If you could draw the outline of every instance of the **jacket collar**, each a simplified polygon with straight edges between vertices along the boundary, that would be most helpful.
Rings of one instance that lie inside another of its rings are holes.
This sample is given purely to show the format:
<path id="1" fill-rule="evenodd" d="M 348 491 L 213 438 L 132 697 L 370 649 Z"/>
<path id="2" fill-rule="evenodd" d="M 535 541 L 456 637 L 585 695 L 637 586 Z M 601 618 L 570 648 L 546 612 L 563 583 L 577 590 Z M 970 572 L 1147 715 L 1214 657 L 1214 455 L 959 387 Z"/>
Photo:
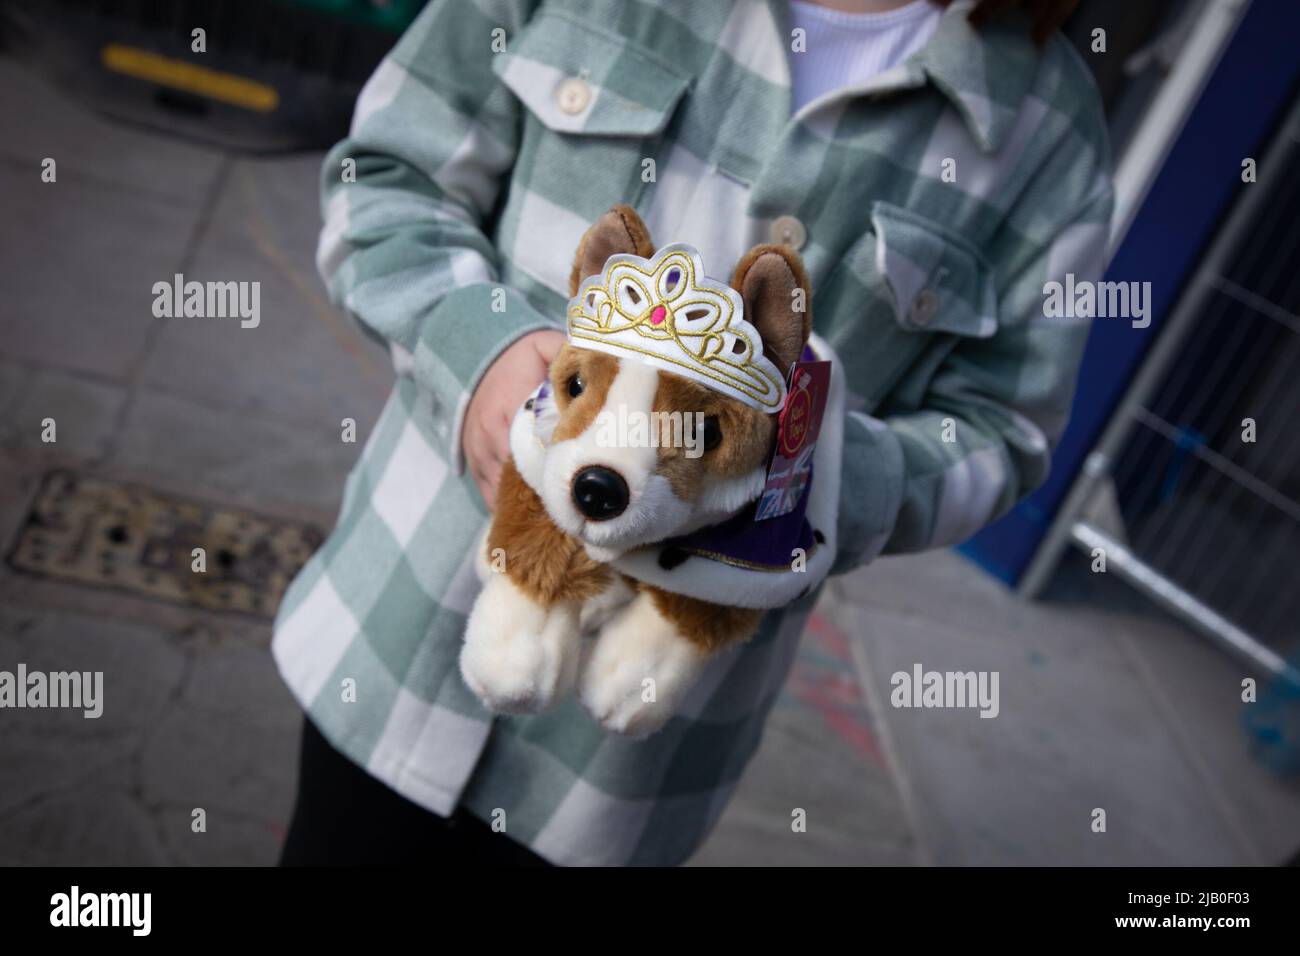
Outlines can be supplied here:
<path id="1" fill-rule="evenodd" d="M 995 153 L 1004 143 L 1037 74 L 1041 54 L 1031 41 L 1029 24 L 1016 12 L 1001 17 L 977 31 L 967 21 L 975 0 L 955 0 L 943 14 L 930 41 L 903 63 L 857 86 L 818 98 L 799 111 L 795 118 L 802 119 L 832 102 L 859 96 L 882 97 L 895 92 L 931 84 L 950 101 L 982 150 Z M 785 46 L 790 35 L 788 0 L 767 0 L 777 27 L 776 35 Z M 782 72 L 778 80 L 789 86 L 789 73 L 782 49 Z"/>
<path id="2" fill-rule="evenodd" d="M 1001 17 L 977 31 L 969 24 L 968 15 L 975 0 L 956 0 L 944 13 L 931 40 L 919 51 L 915 59 L 932 84 L 950 100 L 984 151 L 997 151 L 1005 141 L 1038 72 L 1041 54 L 1032 42 L 1029 23 L 1017 12 Z"/>

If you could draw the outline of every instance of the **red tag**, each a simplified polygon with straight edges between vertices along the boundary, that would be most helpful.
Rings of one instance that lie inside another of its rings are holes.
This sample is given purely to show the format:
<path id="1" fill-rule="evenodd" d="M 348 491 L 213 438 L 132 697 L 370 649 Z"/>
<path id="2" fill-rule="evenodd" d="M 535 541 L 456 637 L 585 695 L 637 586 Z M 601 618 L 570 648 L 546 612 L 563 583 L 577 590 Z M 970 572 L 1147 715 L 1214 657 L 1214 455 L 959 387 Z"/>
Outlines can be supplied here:
<path id="1" fill-rule="evenodd" d="M 826 404 L 830 377 L 830 361 L 799 361 L 790 370 L 786 400 L 778 418 L 778 431 L 776 445 L 764 489 L 756 510 L 755 520 L 762 520 L 787 514 L 797 506 L 807 482 Z"/>

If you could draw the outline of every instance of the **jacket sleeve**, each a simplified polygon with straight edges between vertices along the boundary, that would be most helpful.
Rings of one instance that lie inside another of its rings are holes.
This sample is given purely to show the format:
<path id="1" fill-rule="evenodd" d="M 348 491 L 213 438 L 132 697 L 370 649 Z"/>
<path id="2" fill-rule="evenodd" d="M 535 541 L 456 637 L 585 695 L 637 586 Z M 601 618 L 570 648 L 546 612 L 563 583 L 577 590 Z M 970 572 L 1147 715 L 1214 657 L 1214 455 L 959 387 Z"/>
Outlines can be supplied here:
<path id="1" fill-rule="evenodd" d="M 498 284 L 500 262 L 484 230 L 517 155 L 520 105 L 491 69 L 494 40 L 509 42 L 530 12 L 532 0 L 435 0 L 426 7 L 368 81 L 358 100 L 349 136 L 335 146 L 324 160 L 321 180 L 324 223 L 316 260 L 331 295 L 369 334 L 411 354 L 413 376 L 432 399 L 434 421 L 458 470 L 462 470 L 460 436 L 465 407 L 483 373 L 502 350 L 527 332 L 555 326 L 514 289 Z"/>
<path id="2" fill-rule="evenodd" d="M 962 338 L 933 373 L 916 408 L 879 416 L 850 411 L 846 420 L 837 558 L 832 573 L 843 573 L 884 553 L 914 552 L 958 543 L 998 518 L 1047 479 L 1052 449 L 1065 427 L 1090 320 L 1045 317 L 1044 284 L 1073 273 L 1077 280 L 1097 281 L 1103 272 L 1113 192 L 1103 145 L 1095 158 L 1084 159 L 1063 151 L 1046 163 L 1010 215 L 1021 222 L 1044 223 L 1043 238 L 1015 261 L 992 262 L 998 292 L 998 331 L 988 339 Z"/>

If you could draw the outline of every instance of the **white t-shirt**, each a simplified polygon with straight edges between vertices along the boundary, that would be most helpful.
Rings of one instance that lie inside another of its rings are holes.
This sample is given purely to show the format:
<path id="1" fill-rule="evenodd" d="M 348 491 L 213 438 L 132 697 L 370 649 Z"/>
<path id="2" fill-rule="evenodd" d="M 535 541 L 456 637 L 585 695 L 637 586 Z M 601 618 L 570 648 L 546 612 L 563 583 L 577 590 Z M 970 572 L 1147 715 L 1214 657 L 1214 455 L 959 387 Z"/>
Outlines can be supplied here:
<path id="1" fill-rule="evenodd" d="M 794 112 L 821 95 L 858 84 L 902 62 L 929 40 L 943 12 L 942 8 L 929 0 L 914 0 L 901 8 L 879 13 L 850 13 L 829 9 L 804 0 L 790 0 L 791 27 L 804 30 L 805 49 L 790 52 L 793 101 L 792 108 Z"/>

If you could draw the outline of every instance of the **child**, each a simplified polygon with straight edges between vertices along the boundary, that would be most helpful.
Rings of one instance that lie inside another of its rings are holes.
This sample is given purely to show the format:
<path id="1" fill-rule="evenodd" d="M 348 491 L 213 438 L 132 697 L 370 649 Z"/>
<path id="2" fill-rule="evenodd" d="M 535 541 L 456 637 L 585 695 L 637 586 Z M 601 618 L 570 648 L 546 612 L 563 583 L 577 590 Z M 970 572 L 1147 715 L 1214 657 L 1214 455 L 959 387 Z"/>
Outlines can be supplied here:
<path id="1" fill-rule="evenodd" d="M 787 671 L 815 593 L 766 618 L 753 641 L 720 654 L 677 716 L 644 740 L 605 733 L 572 699 L 539 717 L 491 717 L 463 684 L 456 666 L 467 613 L 477 589 L 471 551 L 492 506 L 509 420 L 560 346 L 572 253 L 586 227 L 616 202 L 634 206 L 658 242 L 690 242 L 723 271 L 758 241 L 786 242 L 799 250 L 812 282 L 814 327 L 839 354 L 849 389 L 836 573 L 884 554 L 955 544 L 997 517 L 1046 478 L 1050 446 L 1064 426 L 1087 322 L 1044 318 L 1041 289 L 1054 277 L 1099 278 L 1112 199 L 1104 121 L 1087 69 L 1055 31 L 1073 0 L 912 0 L 765 0 L 622 2 L 611 0 L 433 0 L 371 79 L 359 100 L 351 134 L 326 158 L 320 267 L 336 300 L 395 353 L 402 373 L 347 485 L 338 527 L 290 588 L 278 618 L 273 651 L 284 678 L 307 711 L 298 806 L 285 851 L 285 863 L 426 861 L 434 857 L 571 864 L 680 863 L 700 845 L 740 778 Z"/>

